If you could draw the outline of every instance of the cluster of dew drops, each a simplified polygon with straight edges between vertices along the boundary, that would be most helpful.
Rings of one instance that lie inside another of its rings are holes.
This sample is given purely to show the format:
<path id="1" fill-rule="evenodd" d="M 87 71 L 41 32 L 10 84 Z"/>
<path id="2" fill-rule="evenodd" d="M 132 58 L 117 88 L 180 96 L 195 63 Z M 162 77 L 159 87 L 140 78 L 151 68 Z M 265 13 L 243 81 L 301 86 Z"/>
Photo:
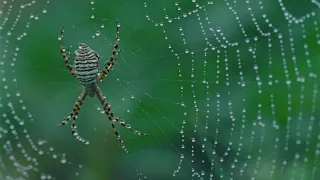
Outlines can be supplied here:
<path id="1" fill-rule="evenodd" d="M 93 19 L 97 19 L 97 18 L 94 14 L 95 6 L 94 8 L 95 3 L 94 0 L 91 0 L 90 2 L 92 13 L 90 16 L 90 19 L 95 20 Z M 100 29 L 102 29 L 106 26 L 103 24 L 101 24 L 99 28 L 98 26 L 97 29 L 92 37 L 93 38 L 99 37 L 101 34 Z M 120 24 L 117 24 L 118 27 L 120 27 Z M 106 20 L 104 17 L 102 20 Z"/>

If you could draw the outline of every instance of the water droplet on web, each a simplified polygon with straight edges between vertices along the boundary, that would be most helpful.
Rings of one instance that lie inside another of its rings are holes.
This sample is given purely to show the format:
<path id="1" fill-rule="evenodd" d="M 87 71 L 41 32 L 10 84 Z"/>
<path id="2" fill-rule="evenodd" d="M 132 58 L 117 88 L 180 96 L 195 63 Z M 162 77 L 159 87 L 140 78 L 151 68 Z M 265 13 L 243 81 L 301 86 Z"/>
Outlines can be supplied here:
<path id="1" fill-rule="evenodd" d="M 65 164 L 67 161 L 65 157 L 62 157 L 60 161 L 62 164 Z"/>
<path id="2" fill-rule="evenodd" d="M 100 36 L 100 31 L 96 31 L 95 35 L 98 36 Z"/>

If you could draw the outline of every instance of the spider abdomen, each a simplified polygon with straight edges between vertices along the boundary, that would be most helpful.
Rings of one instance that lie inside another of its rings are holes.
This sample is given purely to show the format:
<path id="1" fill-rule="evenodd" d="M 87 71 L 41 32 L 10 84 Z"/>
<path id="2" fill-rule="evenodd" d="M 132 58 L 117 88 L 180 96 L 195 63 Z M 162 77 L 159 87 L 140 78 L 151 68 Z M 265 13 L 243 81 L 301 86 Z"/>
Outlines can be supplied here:
<path id="1" fill-rule="evenodd" d="M 74 52 L 75 56 L 75 60 L 74 64 L 75 72 L 77 78 L 80 82 L 82 85 L 86 86 L 90 84 L 96 83 L 96 78 L 98 74 L 99 69 L 98 64 L 99 57 L 97 53 L 90 48 L 90 47 L 83 43 L 81 43 L 78 49 Z"/>

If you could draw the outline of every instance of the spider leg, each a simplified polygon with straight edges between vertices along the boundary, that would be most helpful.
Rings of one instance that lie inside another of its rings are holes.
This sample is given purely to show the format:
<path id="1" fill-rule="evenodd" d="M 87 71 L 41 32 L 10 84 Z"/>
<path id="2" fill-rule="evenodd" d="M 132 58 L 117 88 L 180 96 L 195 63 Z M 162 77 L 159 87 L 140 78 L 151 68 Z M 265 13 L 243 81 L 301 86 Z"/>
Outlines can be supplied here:
<path id="1" fill-rule="evenodd" d="M 78 133 L 76 124 L 76 120 L 78 116 L 76 115 L 74 116 L 73 117 L 73 121 L 71 126 L 72 132 L 73 137 L 77 140 L 83 143 L 88 144 L 89 144 L 89 141 L 81 137 Z"/>
<path id="2" fill-rule="evenodd" d="M 129 152 L 126 147 L 125 144 L 121 138 L 120 135 L 117 130 L 113 121 L 113 113 L 111 111 L 110 105 L 106 100 L 106 99 L 103 94 L 100 88 L 98 86 L 96 94 L 101 103 L 101 104 L 103 107 L 105 113 L 108 117 L 110 123 L 114 131 L 114 132 L 118 139 L 122 147 L 125 151 L 125 152 L 129 154 Z"/>
<path id="3" fill-rule="evenodd" d="M 87 93 L 84 89 L 81 94 L 79 96 L 77 101 L 76 101 L 72 111 L 68 116 L 68 117 L 63 120 L 61 124 L 58 125 L 61 126 L 66 125 L 71 118 L 72 118 L 73 122 L 72 120 L 71 130 L 72 128 L 72 134 L 75 139 L 81 142 L 88 144 L 89 142 L 81 137 L 78 133 L 76 124 L 76 120 L 80 111 L 82 105 L 87 95 Z"/>
<path id="4" fill-rule="evenodd" d="M 138 135 L 141 135 L 148 136 L 149 134 L 136 130 L 132 128 L 130 124 L 126 124 L 125 121 L 121 120 L 118 118 L 113 116 L 113 115 L 112 113 L 112 117 L 114 117 L 117 122 L 122 126 Z"/>
<path id="5" fill-rule="evenodd" d="M 68 122 L 73 116 L 73 112 L 71 113 L 59 124 L 57 125 L 60 127 L 66 125 Z"/>
<path id="6" fill-rule="evenodd" d="M 112 54 L 109 61 L 106 64 L 104 68 L 101 73 L 97 76 L 97 81 L 98 83 L 102 81 L 102 80 L 109 72 L 113 67 L 114 66 L 117 59 L 120 53 L 120 50 L 118 50 L 119 40 L 120 42 L 119 35 L 119 28 L 120 26 L 117 21 L 116 26 L 116 40 L 114 44 L 114 48 L 112 52 Z"/>
<path id="7" fill-rule="evenodd" d="M 66 51 L 64 47 L 63 46 L 63 35 L 64 31 L 63 26 L 60 31 L 60 35 L 59 39 L 60 43 L 60 51 L 62 56 L 64 60 L 65 65 L 68 69 L 70 72 L 72 76 L 76 77 L 75 72 L 75 71 L 72 65 L 69 64 L 70 57 L 70 53 L 69 51 L 67 55 L 66 52 Z"/>
<path id="8" fill-rule="evenodd" d="M 77 101 L 76 101 L 72 111 L 58 126 L 62 126 L 66 125 L 71 118 L 73 118 L 73 116 L 78 115 L 79 112 L 85 98 L 87 94 L 88 93 L 84 91 L 82 92 L 81 93 L 78 98 Z"/>

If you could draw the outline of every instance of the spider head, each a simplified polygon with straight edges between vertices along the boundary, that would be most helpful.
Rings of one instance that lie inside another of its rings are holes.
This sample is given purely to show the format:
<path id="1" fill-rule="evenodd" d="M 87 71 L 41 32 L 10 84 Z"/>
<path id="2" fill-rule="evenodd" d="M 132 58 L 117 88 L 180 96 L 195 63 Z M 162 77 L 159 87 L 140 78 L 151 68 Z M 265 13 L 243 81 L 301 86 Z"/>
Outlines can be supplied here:
<path id="1" fill-rule="evenodd" d="M 88 48 L 88 45 L 85 43 L 79 43 L 79 49 L 84 49 Z"/>

